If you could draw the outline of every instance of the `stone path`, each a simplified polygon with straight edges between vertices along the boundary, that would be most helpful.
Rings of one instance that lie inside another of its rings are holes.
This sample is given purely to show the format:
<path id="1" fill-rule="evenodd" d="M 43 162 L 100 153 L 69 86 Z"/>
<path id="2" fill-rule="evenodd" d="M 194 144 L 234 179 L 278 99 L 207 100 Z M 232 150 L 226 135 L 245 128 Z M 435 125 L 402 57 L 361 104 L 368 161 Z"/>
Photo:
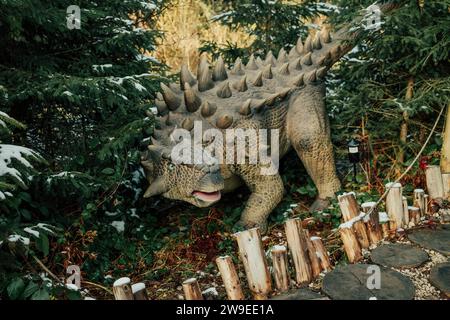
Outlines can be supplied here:
<path id="1" fill-rule="evenodd" d="M 388 267 L 401 268 L 412 268 L 417 267 L 421 265 L 425 262 L 429 260 L 428 254 L 423 250 L 419 248 L 409 245 L 403 244 L 386 244 L 378 247 L 371 252 L 371 260 L 373 263 Z"/>
<path id="2" fill-rule="evenodd" d="M 447 263 L 442 263 L 437 265 L 431 269 L 430 276 L 430 282 L 449 298 L 450 298 L 450 262 L 445 262 Z"/>
<path id="3" fill-rule="evenodd" d="M 441 225 L 435 230 L 428 228 L 412 230 L 408 235 L 408 239 L 417 244 L 423 247 L 437 251 L 447 256 L 450 256 L 450 225 Z"/>
<path id="4" fill-rule="evenodd" d="M 296 290 L 290 291 L 271 298 L 271 300 L 321 300 L 326 299 L 328 298 L 324 296 L 319 293 L 316 292 L 306 288 L 302 288 Z"/>

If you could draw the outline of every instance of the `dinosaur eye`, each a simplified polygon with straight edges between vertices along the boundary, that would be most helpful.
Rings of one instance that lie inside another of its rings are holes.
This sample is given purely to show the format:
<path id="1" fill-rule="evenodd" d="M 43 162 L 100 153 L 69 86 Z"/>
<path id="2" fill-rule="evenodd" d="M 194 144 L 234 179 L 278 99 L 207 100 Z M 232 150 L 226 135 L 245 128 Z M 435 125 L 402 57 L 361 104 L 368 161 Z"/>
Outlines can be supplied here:
<path id="1" fill-rule="evenodd" d="M 168 169 L 171 171 L 175 169 L 175 164 L 171 163 L 168 165 Z"/>

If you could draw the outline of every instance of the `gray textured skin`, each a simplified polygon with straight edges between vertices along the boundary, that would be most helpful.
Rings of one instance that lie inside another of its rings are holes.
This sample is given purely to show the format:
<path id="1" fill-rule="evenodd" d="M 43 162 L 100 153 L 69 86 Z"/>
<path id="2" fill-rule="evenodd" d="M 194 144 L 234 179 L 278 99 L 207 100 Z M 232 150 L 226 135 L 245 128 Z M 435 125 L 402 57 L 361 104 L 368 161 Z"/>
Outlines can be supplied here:
<path id="1" fill-rule="evenodd" d="M 195 80 L 185 65 L 181 68 L 181 85 L 161 85 L 162 89 L 155 102 L 160 116 L 156 118 L 160 128 L 155 132 L 148 152 L 141 158 L 150 186 L 144 196 L 149 197 L 160 194 L 167 198 L 186 201 L 200 207 L 209 206 L 217 201 L 204 201 L 193 195 L 194 191 L 212 192 L 233 190 L 243 182 L 250 189 L 251 193 L 238 224 L 246 228 L 257 226 L 265 233 L 267 217 L 282 199 L 284 190 L 280 175 L 260 175 L 260 165 L 223 165 L 219 166 L 195 165 L 174 165 L 169 159 L 170 151 L 174 144 L 169 137 L 175 127 L 192 128 L 192 121 L 201 120 L 204 128 L 259 128 L 280 130 L 280 156 L 285 155 L 291 148 L 295 150 L 318 189 L 319 195 L 311 210 L 322 209 L 341 187 L 336 174 L 329 124 L 324 102 L 325 88 L 323 80 L 328 69 L 351 48 L 343 46 L 343 30 L 331 36 L 325 29 L 309 37 L 303 43 L 300 38 L 288 55 L 282 49 L 276 60 L 270 52 L 264 61 L 252 58 L 244 67 L 238 58 L 232 70 L 226 70 L 221 59 L 216 62 L 214 68 L 209 68 L 206 56 L 202 57 Z"/>

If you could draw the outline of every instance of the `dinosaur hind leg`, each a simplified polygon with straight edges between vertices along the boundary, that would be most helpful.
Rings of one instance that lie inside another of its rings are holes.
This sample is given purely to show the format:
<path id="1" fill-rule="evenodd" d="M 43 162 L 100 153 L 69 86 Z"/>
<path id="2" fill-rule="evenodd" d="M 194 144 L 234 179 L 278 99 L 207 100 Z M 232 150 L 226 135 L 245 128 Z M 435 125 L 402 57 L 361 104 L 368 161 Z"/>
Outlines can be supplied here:
<path id="1" fill-rule="evenodd" d="M 318 198 L 310 209 L 312 211 L 321 210 L 328 206 L 327 198 L 332 198 L 341 186 L 336 173 L 332 144 L 331 143 L 329 123 L 324 104 L 324 88 L 322 85 L 316 86 L 309 86 L 301 91 L 297 97 L 292 99 L 287 116 L 287 133 L 290 141 L 304 165 L 309 175 L 315 184 L 318 190 Z"/>

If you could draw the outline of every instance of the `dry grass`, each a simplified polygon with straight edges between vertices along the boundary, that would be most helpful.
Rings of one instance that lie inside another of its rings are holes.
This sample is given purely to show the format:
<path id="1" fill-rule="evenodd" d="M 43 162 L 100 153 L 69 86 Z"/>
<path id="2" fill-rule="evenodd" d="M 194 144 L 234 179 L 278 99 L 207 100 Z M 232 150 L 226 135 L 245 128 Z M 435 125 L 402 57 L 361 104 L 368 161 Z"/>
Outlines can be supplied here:
<path id="1" fill-rule="evenodd" d="M 231 30 L 217 22 L 210 21 L 211 17 L 215 14 L 208 5 L 198 0 L 177 0 L 173 2 L 173 7 L 169 8 L 159 19 L 157 27 L 165 32 L 165 36 L 154 54 L 159 60 L 164 62 L 175 72 L 179 70 L 182 63 L 188 63 L 191 70 L 195 71 L 199 60 L 199 49 L 202 41 L 214 41 L 219 44 L 223 44 L 229 41 L 243 47 L 250 45 L 254 41 L 249 35 L 242 31 Z"/>

